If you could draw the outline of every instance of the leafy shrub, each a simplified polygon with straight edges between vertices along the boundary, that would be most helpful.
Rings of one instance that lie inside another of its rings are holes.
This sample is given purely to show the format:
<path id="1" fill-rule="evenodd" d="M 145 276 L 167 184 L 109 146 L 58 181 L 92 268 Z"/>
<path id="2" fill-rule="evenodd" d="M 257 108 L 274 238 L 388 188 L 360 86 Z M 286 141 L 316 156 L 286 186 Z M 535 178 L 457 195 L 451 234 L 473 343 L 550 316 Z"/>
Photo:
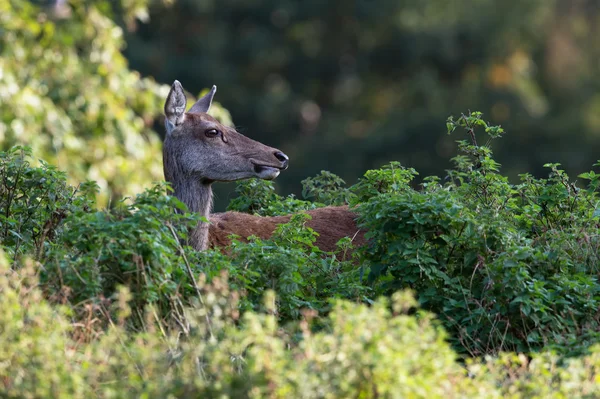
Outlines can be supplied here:
<path id="1" fill-rule="evenodd" d="M 415 309 L 416 303 L 409 293 L 396 293 L 390 302 L 382 298 L 369 307 L 338 300 L 326 320 L 329 328 L 316 333 L 310 328 L 315 319 L 313 312 L 305 312 L 306 319 L 297 324 L 284 327 L 278 324 L 271 292 L 265 296 L 265 312 L 246 312 L 242 317 L 238 311 L 239 294 L 230 290 L 225 276 L 215 278 L 210 285 L 200 281 L 201 299 L 197 305 L 185 310 L 188 323 L 175 334 L 164 332 L 149 316 L 145 332 L 131 333 L 124 328 L 124 319 L 130 311 L 127 305 L 128 294 L 123 290 L 114 309 L 112 323 L 105 333 L 88 342 L 77 340 L 66 308 L 48 304 L 37 286 L 35 265 L 30 262 L 18 271 L 11 271 L 4 256 L 0 252 L 0 301 L 5 309 L 0 315 L 0 395 L 7 397 L 45 398 L 50 397 L 286 397 L 402 397 L 561 398 L 595 397 L 599 395 L 600 348 L 595 347 L 588 356 L 564 361 L 548 353 L 528 357 L 509 354 L 483 360 L 469 360 L 465 366 L 457 362 L 456 355 L 445 341 L 446 335 L 431 314 Z"/>
<path id="2" fill-rule="evenodd" d="M 303 180 L 302 182 L 303 188 L 302 194 L 304 198 L 314 198 L 316 202 L 322 203 L 326 205 L 341 205 L 348 204 L 352 199 L 354 195 L 350 190 L 344 187 L 346 185 L 345 181 L 338 176 L 328 171 L 321 171 L 317 176 Z"/>
<path id="3" fill-rule="evenodd" d="M 329 300 L 333 298 L 364 298 L 368 289 L 359 283 L 358 270 L 351 264 L 324 255 L 314 244 L 316 233 L 304 227 L 307 215 L 297 215 L 287 224 L 281 225 L 270 240 L 253 239 L 248 242 L 234 241 L 226 256 L 217 251 L 194 252 L 183 246 L 188 232 L 198 221 L 198 216 L 185 213 L 184 205 L 172 196 L 166 195 L 167 186 L 157 185 L 131 200 L 124 200 L 110 210 L 95 210 L 93 201 L 96 185 L 88 183 L 78 190 L 67 185 L 64 174 L 43 163 L 38 167 L 30 166 L 28 149 L 16 148 L 0 155 L 2 161 L 0 175 L 5 183 L 1 193 L 3 246 L 11 255 L 32 253 L 44 264 L 39 276 L 48 295 L 59 302 L 91 306 L 95 315 L 104 318 L 121 285 L 127 286 L 132 294 L 133 315 L 139 328 L 144 310 L 151 303 L 159 318 L 168 324 L 184 324 L 183 309 L 197 297 L 196 280 L 201 273 L 212 279 L 223 271 L 230 273 L 232 286 L 247 294 L 241 300 L 241 309 L 258 309 L 266 289 L 277 290 L 281 320 L 299 319 L 302 308 L 310 308 L 325 312 L 330 308 Z M 267 208 L 256 208 L 259 213 L 272 213 L 278 197 L 267 185 L 261 193 L 271 193 L 275 198 L 254 197 Z M 79 313 L 86 313 L 86 309 L 78 308 Z"/>
<path id="4" fill-rule="evenodd" d="M 406 189 L 410 188 L 410 184 L 414 178 L 418 174 L 413 168 L 403 168 L 399 162 L 393 161 L 379 169 L 367 171 L 361 179 L 357 183 L 349 189 L 357 196 L 349 203 L 353 206 L 367 201 L 371 198 L 380 194 L 400 192 Z"/>
<path id="5" fill-rule="evenodd" d="M 78 303 L 93 299 L 111 298 L 119 285 L 126 285 L 134 295 L 137 311 L 147 303 L 151 303 L 168 314 L 172 312 L 173 300 L 180 296 L 187 297 L 194 289 L 182 255 L 183 251 L 180 241 L 185 240 L 188 230 L 197 222 L 198 216 L 173 212 L 184 207 L 175 197 L 165 195 L 166 186 L 158 185 L 135 197 L 131 205 L 123 202 L 111 211 L 77 212 L 64 221 L 65 228 L 56 244 L 49 251 L 45 261 L 45 271 L 42 275 L 43 281 L 51 290 L 59 292 L 67 289 L 72 303 Z"/>
<path id="6" fill-rule="evenodd" d="M 303 188 L 302 194 L 305 199 L 314 198 L 314 202 L 296 199 L 292 194 L 285 198 L 275 193 L 275 188 L 272 181 L 253 179 L 241 181 L 237 183 L 235 191 L 237 195 L 229 204 L 227 210 L 236 211 L 267 216 L 285 215 L 328 205 L 342 205 L 350 202 L 355 195 L 345 186 L 345 182 L 341 178 L 327 171 L 322 171 L 319 175 L 302 181 Z"/>
<path id="7" fill-rule="evenodd" d="M 257 179 L 251 179 L 238 182 L 235 190 L 237 197 L 231 200 L 227 208 L 228 211 L 236 211 L 265 216 L 285 215 L 300 211 L 314 209 L 320 205 L 313 203 L 297 199 L 292 195 L 285 198 L 275 193 L 275 189 L 272 181 L 261 180 Z"/>
<path id="8" fill-rule="evenodd" d="M 0 152 L 0 241 L 11 259 L 15 259 L 24 254 L 33 254 L 39 258 L 43 256 L 46 244 L 56 238 L 57 230 L 61 228 L 64 220 L 75 211 L 79 210 L 88 211 L 94 204 L 93 200 L 97 187 L 94 183 L 85 183 L 76 188 L 70 187 L 66 184 L 66 177 L 64 173 L 42 161 L 40 167 L 31 166 L 31 149 L 17 146 L 5 152 Z"/>
<path id="9" fill-rule="evenodd" d="M 407 186 L 414 173 L 400 168 L 368 172 L 366 176 L 379 176 L 363 180 L 353 188 L 362 202 L 357 206 L 361 225 L 367 229 L 371 244 L 364 249 L 364 256 L 371 266 L 370 279 L 375 285 L 376 293 L 389 295 L 398 289 L 412 287 L 423 306 L 439 315 L 451 333 L 450 339 L 459 350 L 475 355 L 508 350 L 527 352 L 550 346 L 574 354 L 598 340 L 599 319 L 597 314 L 599 287 L 597 277 L 598 220 L 594 213 L 596 194 L 594 189 L 580 190 L 556 164 L 547 165 L 551 168 L 549 179 L 537 179 L 525 174 L 520 185 L 512 185 L 502 176 L 489 148 L 477 146 L 474 129 L 482 126 L 491 138 L 497 138 L 503 131 L 484 122 L 479 112 L 449 120 L 449 131 L 464 127 L 472 142 L 458 142 L 462 154 L 454 159 L 456 168 L 448 172 L 449 179 L 442 185 L 438 179 L 426 179 L 423 192 Z"/>

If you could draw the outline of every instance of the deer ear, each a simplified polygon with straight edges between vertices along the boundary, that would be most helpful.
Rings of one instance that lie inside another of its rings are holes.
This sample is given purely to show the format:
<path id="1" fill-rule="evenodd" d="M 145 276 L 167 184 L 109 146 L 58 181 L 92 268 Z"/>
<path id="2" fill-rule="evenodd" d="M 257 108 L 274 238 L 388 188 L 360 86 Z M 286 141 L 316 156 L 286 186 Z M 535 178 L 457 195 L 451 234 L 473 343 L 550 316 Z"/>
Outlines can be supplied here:
<path id="1" fill-rule="evenodd" d="M 184 115 L 187 103 L 183 88 L 179 81 L 175 80 L 167 97 L 164 107 L 164 111 L 166 118 L 165 125 L 167 130 L 167 134 L 170 134 L 174 127 L 182 123 L 184 119 Z"/>
<path id="2" fill-rule="evenodd" d="M 209 111 L 212 101 L 217 89 L 217 88 L 214 84 L 210 91 L 196 102 L 190 109 L 189 112 L 200 113 L 198 112 L 206 113 Z"/>

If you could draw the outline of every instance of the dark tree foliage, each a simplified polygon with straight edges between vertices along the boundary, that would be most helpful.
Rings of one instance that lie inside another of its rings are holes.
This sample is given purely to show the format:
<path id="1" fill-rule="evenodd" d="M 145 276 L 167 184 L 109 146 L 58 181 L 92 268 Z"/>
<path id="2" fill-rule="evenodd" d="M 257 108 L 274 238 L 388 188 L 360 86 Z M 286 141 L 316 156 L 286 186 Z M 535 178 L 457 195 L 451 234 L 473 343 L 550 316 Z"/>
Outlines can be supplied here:
<path id="1" fill-rule="evenodd" d="M 505 0 L 351 1 L 251 1 L 225 0 L 221 1 L 177 1 L 171 5 L 153 4 L 148 23 L 140 23 L 125 36 L 129 46 L 125 52 L 133 67 L 166 83 L 179 78 L 195 91 L 214 83 L 220 85 L 219 99 L 232 113 L 235 122 L 253 137 L 282 148 L 291 158 L 291 168 L 277 180 L 287 192 L 300 193 L 299 181 L 324 169 L 337 174 L 352 183 L 365 171 L 396 159 L 427 174 L 442 172 L 453 149 L 452 139 L 438 134 L 447 114 L 476 108 L 515 133 L 495 150 L 511 179 L 524 170 L 541 175 L 542 163 L 560 161 L 568 171 L 579 173 L 594 161 L 600 127 L 599 73 L 598 4 L 595 0 Z"/>

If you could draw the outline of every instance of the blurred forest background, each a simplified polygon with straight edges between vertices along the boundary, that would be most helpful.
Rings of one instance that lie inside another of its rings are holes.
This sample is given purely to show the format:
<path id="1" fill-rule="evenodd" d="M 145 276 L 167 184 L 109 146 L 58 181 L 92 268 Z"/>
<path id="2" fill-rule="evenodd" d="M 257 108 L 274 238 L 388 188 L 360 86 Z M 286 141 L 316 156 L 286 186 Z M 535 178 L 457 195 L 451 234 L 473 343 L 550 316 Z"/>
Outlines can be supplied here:
<path id="1" fill-rule="evenodd" d="M 482 111 L 486 120 L 502 125 L 509 134 L 493 148 L 505 171 L 516 180 L 519 173 L 543 174 L 543 163 L 561 162 L 569 174 L 584 172 L 599 158 L 600 138 L 600 3 L 596 0 L 227 0 L 100 0 L 0 0 L 0 142 L 3 149 L 15 144 L 32 145 L 35 155 L 67 171 L 74 182 L 89 178 L 99 182 L 104 200 L 134 194 L 163 177 L 161 156 L 162 106 L 172 80 L 178 79 L 193 96 L 215 83 L 218 87 L 216 115 L 227 121 L 231 113 L 233 123 L 248 136 L 281 149 L 291 157 L 290 169 L 277 179 L 281 194 L 299 193 L 301 180 L 324 169 L 338 174 L 351 184 L 367 170 L 395 159 L 425 175 L 443 173 L 456 150 L 454 140 L 445 134 L 445 118 L 470 110 Z M 221 190 L 219 209 L 229 200 L 231 186 Z"/>

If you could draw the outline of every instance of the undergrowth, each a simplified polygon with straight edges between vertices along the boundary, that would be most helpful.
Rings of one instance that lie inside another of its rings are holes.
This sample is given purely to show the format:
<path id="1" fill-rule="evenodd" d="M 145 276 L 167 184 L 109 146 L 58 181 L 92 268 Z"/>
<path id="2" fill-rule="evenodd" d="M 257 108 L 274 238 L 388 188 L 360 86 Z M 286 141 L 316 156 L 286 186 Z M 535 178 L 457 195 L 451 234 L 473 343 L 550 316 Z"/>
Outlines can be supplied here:
<path id="1" fill-rule="evenodd" d="M 171 396 L 365 397 L 392 396 L 570 397 L 598 395 L 595 383 L 600 350 L 593 347 L 600 339 L 598 264 L 600 174 L 590 171 L 573 180 L 556 164 L 547 164 L 548 176 L 541 179 L 524 173 L 516 185 L 503 176 L 490 148 L 476 143 L 484 133 L 489 144 L 503 135 L 503 130 L 484 121 L 476 111 L 447 121 L 448 134 L 466 133 L 445 177 L 428 176 L 416 190 L 416 171 L 395 162 L 368 172 L 352 187 L 328 171 L 303 181 L 303 199 L 278 196 L 271 182 L 251 180 L 240 183 L 229 209 L 266 216 L 299 212 L 286 224 L 280 225 L 270 239 L 234 240 L 224 252 L 212 250 L 197 252 L 184 245 L 189 229 L 198 222 L 162 183 L 107 210 L 98 210 L 93 199 L 98 188 L 92 181 L 70 188 L 64 173 L 43 162 L 34 163 L 29 149 L 19 147 L 0 153 L 0 238 L 2 243 L 0 295 L 6 310 L 0 318 L 0 387 L 8 397 L 87 396 Z M 353 261 L 343 261 L 315 247 L 317 233 L 306 226 L 306 209 L 346 204 L 356 211 L 360 227 L 367 231 L 368 245 L 352 249 L 347 239 L 339 244 L 356 253 Z"/>

